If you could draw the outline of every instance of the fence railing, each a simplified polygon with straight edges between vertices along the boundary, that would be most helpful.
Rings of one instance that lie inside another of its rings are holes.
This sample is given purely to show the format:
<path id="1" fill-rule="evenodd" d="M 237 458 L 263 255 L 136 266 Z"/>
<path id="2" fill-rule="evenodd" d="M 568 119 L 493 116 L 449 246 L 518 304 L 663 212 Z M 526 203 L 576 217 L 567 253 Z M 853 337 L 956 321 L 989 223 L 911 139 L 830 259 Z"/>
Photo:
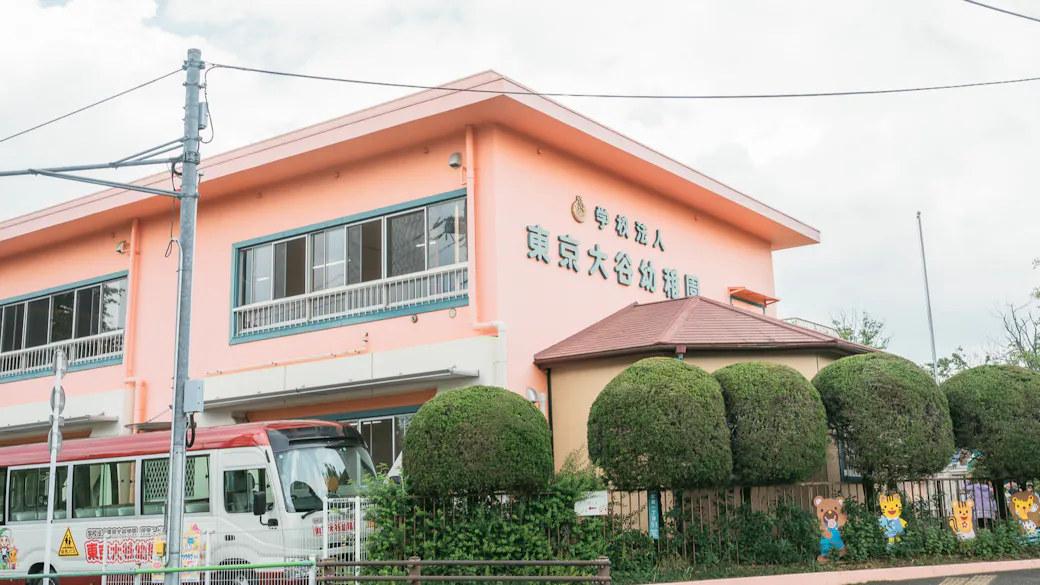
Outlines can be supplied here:
<path id="1" fill-rule="evenodd" d="M 181 582 L 205 585 L 229 585 L 233 584 L 250 585 L 300 585 L 304 581 L 310 585 L 317 585 L 317 569 L 315 559 L 295 562 L 212 565 L 176 568 L 161 567 L 123 568 L 101 571 L 67 572 L 28 575 L 24 573 L 16 574 L 0 574 L 0 583 L 25 580 L 32 576 L 39 585 L 56 585 L 62 579 L 96 578 L 104 585 L 149 585 L 162 582 L 164 575 L 171 573 L 181 573 Z"/>
<path id="2" fill-rule="evenodd" d="M 468 292 L 468 265 L 464 263 L 414 274 L 313 292 L 307 294 L 237 307 L 233 310 L 236 335 L 246 335 L 311 323 L 317 323 L 334 319 L 363 315 L 379 311 L 465 297 Z"/>
<path id="3" fill-rule="evenodd" d="M 63 349 L 68 358 L 68 365 L 73 366 L 122 356 L 124 341 L 124 330 L 118 330 L 88 337 L 69 340 L 10 352 L 0 353 L 0 380 L 4 377 L 53 370 L 55 352 L 59 349 Z"/>
<path id="4" fill-rule="evenodd" d="M 433 560 L 424 561 L 416 556 L 404 561 L 362 561 L 350 562 L 331 560 L 319 560 L 317 581 L 321 583 L 376 582 L 407 582 L 416 585 L 422 582 L 548 582 L 611 583 L 610 561 L 606 556 L 594 561 L 549 561 L 543 560 L 511 561 Z M 490 575 L 423 575 L 422 567 L 481 568 L 491 569 L 500 567 L 514 569 L 541 568 L 596 568 L 597 575 Z M 377 569 L 394 568 L 408 570 L 406 575 L 360 575 L 363 568 Z"/>

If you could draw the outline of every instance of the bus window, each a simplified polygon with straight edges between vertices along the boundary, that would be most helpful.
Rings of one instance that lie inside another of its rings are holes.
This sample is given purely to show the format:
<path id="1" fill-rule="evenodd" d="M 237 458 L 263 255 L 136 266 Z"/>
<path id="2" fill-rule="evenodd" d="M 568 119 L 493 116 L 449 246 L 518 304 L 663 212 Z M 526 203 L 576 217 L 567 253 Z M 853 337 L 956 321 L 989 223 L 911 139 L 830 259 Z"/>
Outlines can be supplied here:
<path id="1" fill-rule="evenodd" d="M 131 461 L 75 465 L 73 471 L 72 493 L 74 518 L 129 516 L 135 516 L 134 493 L 135 462 Z"/>
<path id="2" fill-rule="evenodd" d="M 49 472 L 49 468 L 36 468 L 11 471 L 10 499 L 10 520 L 15 521 L 46 520 L 48 503 L 46 495 Z M 67 466 L 59 466 L 57 470 L 55 487 L 59 494 L 54 507 L 54 519 L 66 519 L 67 497 L 67 480 L 68 470 Z"/>
<path id="3" fill-rule="evenodd" d="M 225 510 L 229 513 L 252 513 L 253 494 L 262 491 L 266 491 L 268 495 L 267 511 L 273 510 L 273 504 L 271 486 L 265 470 L 261 469 L 251 469 L 243 470 L 225 471 L 224 476 L 224 500 Z"/>
<path id="4" fill-rule="evenodd" d="M 7 470 L 3 468 L 0 468 L 0 525 L 5 524 L 5 507 L 7 487 L 6 485 L 7 475 Z"/>
<path id="5" fill-rule="evenodd" d="M 143 460 L 141 492 L 142 514 L 155 515 L 163 513 L 163 506 L 167 499 L 168 491 L 168 458 Z M 201 513 L 210 511 L 210 480 L 208 455 L 197 455 L 187 457 L 185 483 L 185 513 Z"/>

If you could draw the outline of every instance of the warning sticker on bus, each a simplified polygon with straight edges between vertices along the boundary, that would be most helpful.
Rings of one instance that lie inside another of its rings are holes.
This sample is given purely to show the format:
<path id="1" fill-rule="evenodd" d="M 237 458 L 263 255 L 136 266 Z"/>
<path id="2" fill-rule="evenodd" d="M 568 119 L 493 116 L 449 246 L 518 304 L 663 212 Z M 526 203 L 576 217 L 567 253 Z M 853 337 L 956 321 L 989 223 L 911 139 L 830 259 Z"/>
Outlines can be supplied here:
<path id="1" fill-rule="evenodd" d="M 71 532 L 71 528 L 67 527 L 58 552 L 59 557 L 78 557 L 80 554 L 76 546 Z"/>

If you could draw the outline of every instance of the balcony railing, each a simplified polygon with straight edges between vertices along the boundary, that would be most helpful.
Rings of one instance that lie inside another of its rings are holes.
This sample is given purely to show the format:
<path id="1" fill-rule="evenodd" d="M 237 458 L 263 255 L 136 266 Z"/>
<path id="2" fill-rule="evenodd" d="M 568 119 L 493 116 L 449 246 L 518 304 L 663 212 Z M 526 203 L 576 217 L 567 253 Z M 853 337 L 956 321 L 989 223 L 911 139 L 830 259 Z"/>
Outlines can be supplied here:
<path id="1" fill-rule="evenodd" d="M 466 297 L 468 290 L 468 267 L 465 263 L 403 276 L 313 292 L 303 295 L 251 304 L 234 309 L 235 335 L 245 335 L 344 318 L 369 314 L 391 309 L 422 305 L 438 301 Z"/>
<path id="2" fill-rule="evenodd" d="M 124 343 L 124 330 L 118 330 L 88 337 L 64 341 L 0 354 L 0 381 L 5 377 L 51 371 L 53 368 L 55 351 L 60 348 L 64 350 L 68 358 L 68 366 L 73 366 L 101 361 L 122 356 Z"/>

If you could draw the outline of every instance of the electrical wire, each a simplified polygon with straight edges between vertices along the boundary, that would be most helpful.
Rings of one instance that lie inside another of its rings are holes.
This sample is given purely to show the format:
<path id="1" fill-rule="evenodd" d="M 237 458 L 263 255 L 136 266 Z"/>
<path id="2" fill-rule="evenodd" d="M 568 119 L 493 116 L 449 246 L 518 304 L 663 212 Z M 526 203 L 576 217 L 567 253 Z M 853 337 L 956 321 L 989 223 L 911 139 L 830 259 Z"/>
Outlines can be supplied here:
<path id="1" fill-rule="evenodd" d="M 88 105 L 53 119 L 1 139 L 1 143 L 44 127 L 112 100 L 167 78 L 182 71 L 183 69 L 179 68 L 161 76 Z"/>
<path id="2" fill-rule="evenodd" d="M 968 3 L 1006 14 L 1029 20 L 1036 22 L 1040 22 L 1040 18 L 1035 18 L 1019 13 L 1014 12 L 994 6 L 982 3 L 975 0 L 964 0 Z"/>
<path id="3" fill-rule="evenodd" d="M 482 93 L 504 95 L 532 95 L 544 97 L 565 97 L 588 98 L 624 99 L 699 100 L 733 100 L 807 98 L 890 94 L 934 91 L 1011 84 L 1040 81 L 1040 77 L 1033 77 L 983 82 L 932 86 L 871 90 L 795 93 L 735 94 L 624 94 L 602 93 L 573 93 L 495 90 L 471 88 L 458 88 L 331 77 L 270 70 L 223 64 L 213 64 L 210 70 L 221 68 L 279 76 L 365 85 L 425 90 L 442 90 L 452 93 Z"/>

